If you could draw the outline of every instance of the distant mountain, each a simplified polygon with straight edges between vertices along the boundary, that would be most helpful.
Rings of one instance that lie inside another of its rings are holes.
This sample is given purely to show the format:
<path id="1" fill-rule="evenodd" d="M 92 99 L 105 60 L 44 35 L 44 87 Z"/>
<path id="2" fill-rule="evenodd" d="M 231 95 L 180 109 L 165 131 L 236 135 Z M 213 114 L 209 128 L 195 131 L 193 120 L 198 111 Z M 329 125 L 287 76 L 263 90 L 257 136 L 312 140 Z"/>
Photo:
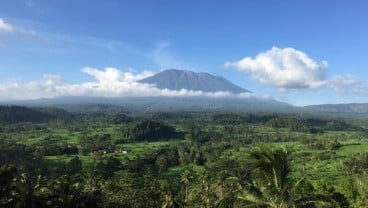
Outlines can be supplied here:
<path id="1" fill-rule="evenodd" d="M 242 88 L 234 84 L 222 77 L 211 75 L 212 74 L 202 72 L 198 73 L 186 70 L 169 69 L 156 74 L 150 77 L 140 80 L 141 84 L 142 83 L 154 84 L 157 88 L 162 89 L 179 90 L 184 89 L 196 91 L 211 92 L 223 91 L 227 91 L 232 93 L 237 94 L 250 91 Z"/>
<path id="2" fill-rule="evenodd" d="M 305 106 L 304 109 L 310 111 L 327 113 L 331 113 L 348 114 L 368 114 L 368 103 L 350 103 L 348 104 L 331 104 L 315 105 Z"/>
<path id="3" fill-rule="evenodd" d="M 204 111 L 244 111 L 248 112 L 283 111 L 290 111 L 293 107 L 289 104 L 270 99 L 263 98 L 255 96 L 244 97 L 230 96 L 220 97 L 198 96 L 186 96 L 180 97 L 160 96 L 134 97 L 136 96 L 124 97 L 99 97 L 77 96 L 69 96 L 65 97 L 60 97 L 44 99 L 28 100 L 8 102 L 2 102 L 6 105 L 12 104 L 29 106 L 58 107 L 73 113 L 80 112 L 144 112 L 167 111 L 193 111 L 197 112 Z M 240 87 L 221 77 L 212 75 L 207 73 L 197 73 L 189 71 L 172 69 L 163 71 L 150 77 L 140 80 L 141 83 L 146 83 L 153 84 L 158 88 L 162 89 L 179 90 L 184 89 L 196 91 L 211 92 L 226 91 L 235 94 L 250 92 L 249 90 Z"/>

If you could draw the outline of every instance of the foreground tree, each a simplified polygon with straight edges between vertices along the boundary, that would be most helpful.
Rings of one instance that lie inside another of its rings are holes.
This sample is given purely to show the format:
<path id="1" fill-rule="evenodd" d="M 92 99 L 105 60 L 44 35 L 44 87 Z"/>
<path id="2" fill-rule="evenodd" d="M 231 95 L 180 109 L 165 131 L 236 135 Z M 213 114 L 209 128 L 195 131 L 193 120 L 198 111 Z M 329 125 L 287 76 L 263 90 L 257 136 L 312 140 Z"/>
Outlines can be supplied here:
<path id="1" fill-rule="evenodd" d="M 201 173 L 198 180 L 199 180 L 197 185 L 192 189 L 190 195 L 189 194 L 189 199 L 191 199 L 191 202 L 200 206 L 201 207 L 209 208 L 212 207 L 216 200 L 216 196 L 215 191 L 213 185 L 209 180 L 209 176 L 207 172 L 203 173 Z"/>
<path id="2" fill-rule="evenodd" d="M 180 208 L 184 207 L 184 203 L 179 200 L 169 191 L 168 192 L 164 192 L 162 195 L 162 202 L 161 207 L 164 208 Z"/>
<path id="3" fill-rule="evenodd" d="M 341 207 L 337 201 L 333 197 L 329 195 L 309 193 L 308 195 L 298 196 L 296 191 L 303 178 L 296 182 L 294 182 L 290 176 L 291 171 L 290 166 L 290 155 L 286 149 L 271 149 L 265 146 L 259 146 L 249 153 L 249 162 L 253 165 L 254 169 L 251 182 L 239 181 L 241 191 L 235 190 L 221 201 L 217 204 L 223 205 L 225 201 L 232 202 L 234 207 L 263 207 L 278 208 L 301 207 L 314 207 L 319 204 L 329 207 Z"/>
<path id="4" fill-rule="evenodd" d="M 27 174 L 23 173 L 18 176 L 14 178 L 10 188 L 7 199 L 6 204 L 3 204 L 4 207 L 42 207 L 46 207 L 50 199 L 49 195 L 49 191 L 46 187 L 44 178 L 41 176 L 37 176 L 35 183 L 29 178 Z"/>
<path id="5" fill-rule="evenodd" d="M 93 208 L 97 207 L 97 202 L 98 198 L 96 190 L 89 188 L 92 186 L 83 185 L 85 184 L 81 181 L 76 182 L 72 180 L 72 178 L 66 175 L 65 175 L 51 181 L 50 187 L 52 199 L 50 202 L 53 207 L 64 207 L 79 208 L 88 207 Z"/>
<path id="6" fill-rule="evenodd" d="M 193 177 L 192 177 L 191 173 L 188 169 L 184 171 L 181 175 L 181 177 L 180 182 L 185 185 L 185 201 L 187 204 L 188 200 L 188 191 L 189 191 L 188 189 L 191 181 Z"/>

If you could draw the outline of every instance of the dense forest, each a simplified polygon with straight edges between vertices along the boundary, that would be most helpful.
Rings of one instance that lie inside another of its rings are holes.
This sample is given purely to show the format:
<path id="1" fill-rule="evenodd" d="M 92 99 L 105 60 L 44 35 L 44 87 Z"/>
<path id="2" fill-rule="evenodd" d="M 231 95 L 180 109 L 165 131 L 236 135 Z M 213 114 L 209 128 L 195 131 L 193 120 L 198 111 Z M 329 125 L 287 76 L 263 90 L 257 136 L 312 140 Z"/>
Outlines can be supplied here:
<path id="1" fill-rule="evenodd" d="M 368 207 L 368 192 L 366 188 L 368 184 L 368 120 L 315 115 L 255 113 L 197 112 L 166 112 L 146 113 L 86 111 L 80 112 L 69 112 L 56 108 L 31 108 L 15 106 L 0 106 L 0 207 L 164 207 L 216 207 L 220 208 L 241 207 L 268 207 L 277 208 L 300 207 Z"/>

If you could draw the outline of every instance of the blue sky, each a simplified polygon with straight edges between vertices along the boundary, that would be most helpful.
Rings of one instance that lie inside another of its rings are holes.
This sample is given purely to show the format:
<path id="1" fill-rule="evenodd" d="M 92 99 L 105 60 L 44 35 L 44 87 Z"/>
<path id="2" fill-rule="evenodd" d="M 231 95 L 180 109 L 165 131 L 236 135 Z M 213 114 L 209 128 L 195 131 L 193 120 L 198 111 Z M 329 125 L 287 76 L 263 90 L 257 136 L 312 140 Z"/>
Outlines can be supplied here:
<path id="1" fill-rule="evenodd" d="M 121 1 L 66 0 L 60 1 L 22 0 L 1 0 L 0 5 L 0 100 L 46 97 L 74 94 L 70 92 L 91 93 L 106 93 L 108 89 L 115 89 L 115 84 L 121 86 L 117 91 L 124 93 L 137 88 L 135 80 L 164 69 L 175 68 L 207 72 L 225 77 L 233 82 L 262 96 L 266 95 L 297 105 L 331 103 L 368 102 L 368 25 L 368 2 L 361 0 L 342 1 L 324 0 L 286 1 L 266 0 L 248 1 L 236 0 L 224 1 L 169 0 L 145 1 L 141 0 Z M 144 92 L 146 86 L 137 87 Z M 97 92 L 91 90 L 98 88 Z"/>

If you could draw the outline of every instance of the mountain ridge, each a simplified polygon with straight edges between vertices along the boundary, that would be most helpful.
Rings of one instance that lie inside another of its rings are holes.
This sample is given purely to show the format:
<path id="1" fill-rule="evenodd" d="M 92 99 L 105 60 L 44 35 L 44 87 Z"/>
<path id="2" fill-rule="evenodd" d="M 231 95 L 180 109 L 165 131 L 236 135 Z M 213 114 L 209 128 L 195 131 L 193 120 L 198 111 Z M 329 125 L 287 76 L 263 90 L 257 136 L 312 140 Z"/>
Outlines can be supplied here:
<path id="1" fill-rule="evenodd" d="M 339 104 L 326 104 L 312 105 L 304 106 L 303 108 L 307 110 L 318 112 L 331 113 L 338 113 L 357 114 L 368 114 L 368 103 L 343 103 Z"/>
<path id="2" fill-rule="evenodd" d="M 158 89 L 180 90 L 184 89 L 193 91 L 212 92 L 224 91 L 229 92 L 234 94 L 245 93 L 250 93 L 250 91 L 234 84 L 228 80 L 220 76 L 216 76 L 205 72 L 195 72 L 187 70 L 172 69 L 168 69 L 146 78 L 138 81 L 141 83 L 154 84 Z"/>

